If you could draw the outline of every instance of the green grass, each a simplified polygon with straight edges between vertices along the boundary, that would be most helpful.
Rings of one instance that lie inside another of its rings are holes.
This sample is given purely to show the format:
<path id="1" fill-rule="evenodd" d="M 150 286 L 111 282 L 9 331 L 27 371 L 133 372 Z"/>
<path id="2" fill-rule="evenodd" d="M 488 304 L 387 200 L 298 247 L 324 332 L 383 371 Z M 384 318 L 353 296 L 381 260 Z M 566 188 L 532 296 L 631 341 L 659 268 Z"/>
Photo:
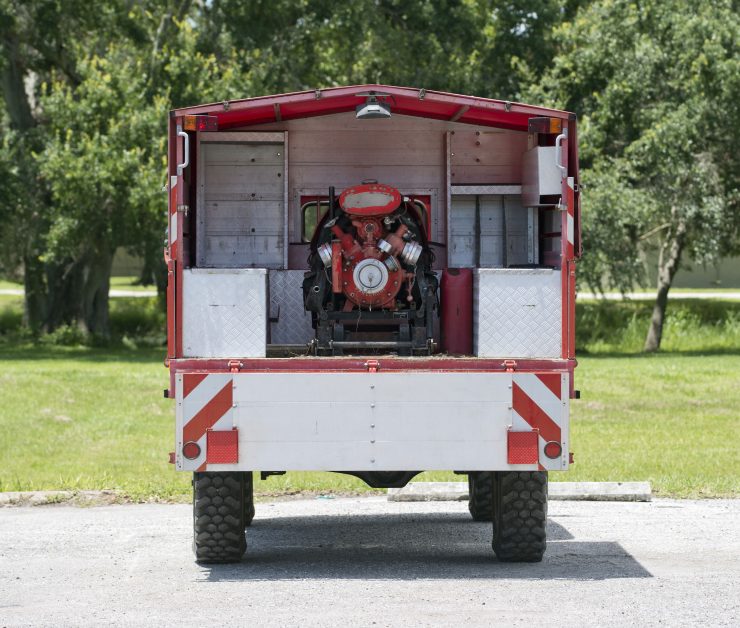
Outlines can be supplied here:
<path id="1" fill-rule="evenodd" d="M 23 285 L 15 282 L 3 279 L 0 279 L 0 289 L 4 289 L 21 290 L 23 289 Z"/>
<path id="2" fill-rule="evenodd" d="M 152 285 L 145 286 L 138 283 L 140 278 L 132 276 L 120 276 L 118 277 L 111 277 L 110 284 L 110 289 L 123 290 L 137 292 L 151 292 L 156 291 L 156 286 Z"/>
<path id="3" fill-rule="evenodd" d="M 119 276 L 110 278 L 110 287 L 113 289 L 117 289 L 134 291 L 149 292 L 157 290 L 155 286 L 143 286 L 139 284 L 139 278 L 134 276 Z M 0 289 L 6 289 L 23 290 L 23 284 L 4 279 L 0 279 Z"/>
<path id="4" fill-rule="evenodd" d="M 134 499 L 187 499 L 190 490 L 188 474 L 176 473 L 167 462 L 167 452 L 173 447 L 174 402 L 162 398 L 162 389 L 168 385 L 167 371 L 162 365 L 161 349 L 102 349 L 79 347 L 12 345 L 7 343 L 0 348 L 3 367 L 0 373 L 0 491 L 59 489 L 117 489 Z M 553 480 L 650 480 L 657 494 L 684 497 L 739 496 L 740 470 L 734 436 L 740 426 L 740 352 L 699 355 L 689 352 L 646 356 L 604 355 L 583 357 L 577 370 L 577 384 L 583 399 L 572 402 L 572 447 L 577 462 L 570 472 L 551 476 Z M 312 473 L 290 473 L 255 484 L 259 493 L 306 491 L 330 492 L 368 490 L 363 483 L 349 476 Z M 465 479 L 450 473 L 429 473 L 417 479 Z"/>

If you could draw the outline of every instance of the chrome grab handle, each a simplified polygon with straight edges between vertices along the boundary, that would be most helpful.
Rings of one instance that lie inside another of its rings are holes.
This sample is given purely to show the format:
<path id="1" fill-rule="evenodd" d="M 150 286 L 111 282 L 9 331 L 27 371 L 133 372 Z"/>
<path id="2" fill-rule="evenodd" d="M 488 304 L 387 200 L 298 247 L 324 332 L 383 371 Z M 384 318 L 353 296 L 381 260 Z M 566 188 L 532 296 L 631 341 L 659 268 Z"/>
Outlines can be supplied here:
<path id="1" fill-rule="evenodd" d="M 566 167 L 562 163 L 562 143 L 567 137 L 567 133 L 562 133 L 557 136 L 555 142 L 556 151 L 555 152 L 555 157 L 556 167 L 561 171 L 561 175 L 563 178 L 567 176 L 567 171 Z"/>
<path id="2" fill-rule="evenodd" d="M 177 175 L 180 176 L 183 174 L 184 169 L 188 167 L 189 163 L 189 137 L 188 133 L 184 131 L 178 125 L 177 135 L 184 138 L 184 145 L 183 149 L 184 155 L 184 162 L 177 165 Z"/>

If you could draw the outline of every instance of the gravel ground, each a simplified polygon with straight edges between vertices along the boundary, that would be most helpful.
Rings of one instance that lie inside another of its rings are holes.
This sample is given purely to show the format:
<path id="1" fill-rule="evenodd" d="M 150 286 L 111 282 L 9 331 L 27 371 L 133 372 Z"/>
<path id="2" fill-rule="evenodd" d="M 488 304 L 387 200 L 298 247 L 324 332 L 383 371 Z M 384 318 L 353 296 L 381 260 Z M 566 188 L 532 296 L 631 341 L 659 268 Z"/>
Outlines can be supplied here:
<path id="1" fill-rule="evenodd" d="M 492 555 L 490 524 L 471 522 L 465 503 L 388 503 L 383 497 L 300 500 L 258 504 L 256 520 L 248 532 L 248 557 L 239 565 L 207 567 L 193 563 L 190 545 L 190 507 L 181 505 L 120 505 L 86 508 L 60 506 L 0 508 L 0 626 L 176 625 L 181 626 L 239 625 L 302 626 L 489 626 L 740 625 L 740 500 L 689 501 L 657 500 L 650 503 L 554 502 L 550 504 L 547 557 L 541 564 L 501 564 Z"/>

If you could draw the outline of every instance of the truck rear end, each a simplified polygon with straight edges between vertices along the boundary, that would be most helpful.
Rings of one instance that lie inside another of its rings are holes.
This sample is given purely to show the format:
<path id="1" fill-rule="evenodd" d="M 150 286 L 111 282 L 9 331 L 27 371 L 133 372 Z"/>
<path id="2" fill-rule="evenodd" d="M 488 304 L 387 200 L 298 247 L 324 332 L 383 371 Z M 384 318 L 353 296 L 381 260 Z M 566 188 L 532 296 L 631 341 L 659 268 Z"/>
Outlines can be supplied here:
<path id="1" fill-rule="evenodd" d="M 172 111 L 169 132 L 168 340 L 169 396 L 176 400 L 176 469 L 194 473 L 194 548 L 200 562 L 239 561 L 246 549 L 245 532 L 253 516 L 253 477 L 300 470 L 331 471 L 355 475 L 374 487 L 401 487 L 422 470 L 449 470 L 468 475 L 472 518 L 493 521 L 493 548 L 500 560 L 538 561 L 544 553 L 548 471 L 567 470 L 569 459 L 569 401 L 574 397 L 575 265 L 580 247 L 578 172 L 575 117 L 565 112 L 500 101 L 407 88 L 363 85 L 225 102 Z"/>

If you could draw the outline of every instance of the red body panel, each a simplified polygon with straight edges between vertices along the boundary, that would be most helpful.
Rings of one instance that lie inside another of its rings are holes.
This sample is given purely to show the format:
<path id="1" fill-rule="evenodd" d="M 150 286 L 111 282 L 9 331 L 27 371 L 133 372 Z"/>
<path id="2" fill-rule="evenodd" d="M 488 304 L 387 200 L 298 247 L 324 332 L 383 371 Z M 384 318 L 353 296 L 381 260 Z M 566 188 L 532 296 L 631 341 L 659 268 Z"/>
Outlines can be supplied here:
<path id="1" fill-rule="evenodd" d="M 448 269 L 442 272 L 441 287 L 442 294 L 441 305 L 441 336 L 442 350 L 448 354 L 469 355 L 473 353 L 473 274 L 471 269 Z"/>
<path id="2" fill-rule="evenodd" d="M 393 112 L 404 115 L 420 116 L 440 120 L 453 120 L 457 122 L 486 125 L 526 131 L 530 117 L 546 116 L 567 119 L 571 116 L 568 112 L 511 102 L 405 87 L 368 84 L 355 86 L 339 87 L 201 105 L 175 110 L 174 115 L 206 114 L 218 117 L 218 127 L 222 130 L 246 125 L 354 111 L 356 106 L 364 101 L 365 97 L 358 94 L 372 90 L 389 94 Z"/>

